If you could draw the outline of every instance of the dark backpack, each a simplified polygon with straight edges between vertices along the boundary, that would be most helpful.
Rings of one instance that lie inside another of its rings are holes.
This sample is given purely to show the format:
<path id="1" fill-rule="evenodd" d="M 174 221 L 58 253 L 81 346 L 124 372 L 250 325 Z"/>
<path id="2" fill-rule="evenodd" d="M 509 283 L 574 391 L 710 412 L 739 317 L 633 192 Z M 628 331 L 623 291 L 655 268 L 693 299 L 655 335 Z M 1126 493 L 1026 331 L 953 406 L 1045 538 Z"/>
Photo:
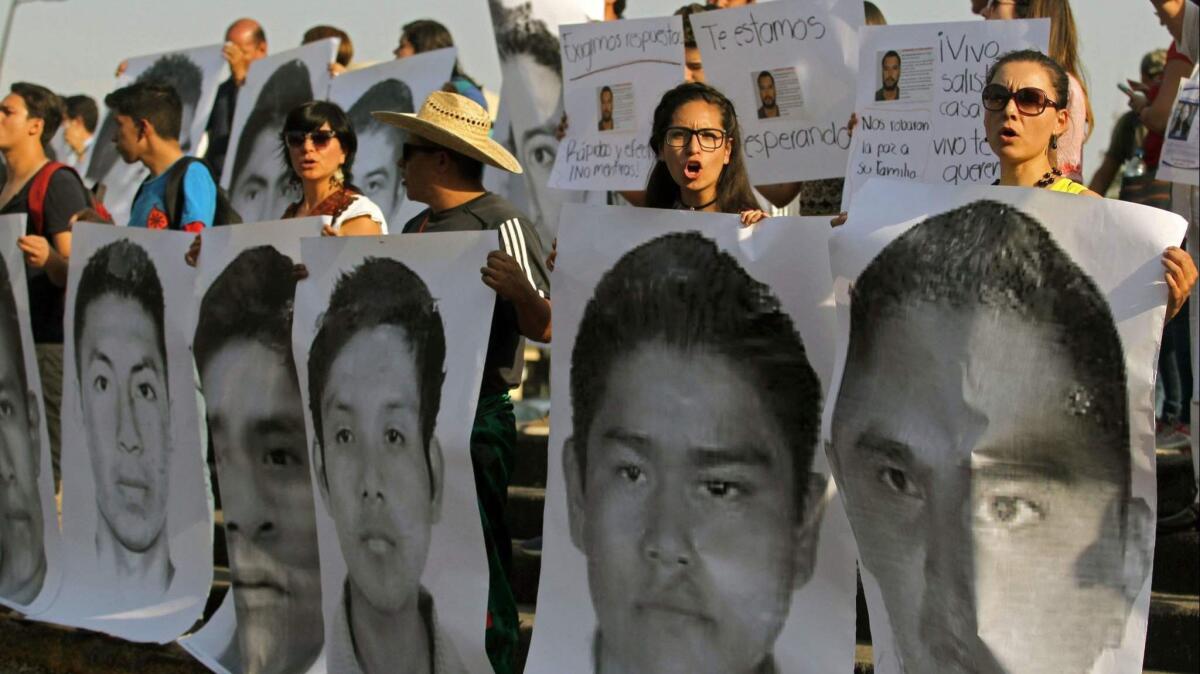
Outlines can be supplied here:
<path id="1" fill-rule="evenodd" d="M 212 174 L 207 164 L 200 159 L 188 156 L 184 156 L 173 164 L 168 171 L 164 195 L 165 206 L 169 209 L 170 227 L 180 228 L 184 203 L 183 183 L 188 168 L 194 163 L 199 163 Z M 243 220 L 232 206 L 227 194 L 218 184 L 216 188 L 217 194 L 212 226 L 242 224 Z M 215 184 L 217 179 L 213 178 Z M 141 187 L 138 192 L 140 196 Z"/>
<path id="2" fill-rule="evenodd" d="M 28 198 L 27 219 L 35 235 L 43 236 L 45 227 L 45 202 L 52 177 L 59 169 L 65 169 L 74 174 L 79 183 L 81 189 L 88 194 L 89 206 L 103 218 L 111 221 L 111 216 L 100 199 L 89 190 L 85 188 L 81 178 L 73 168 L 60 162 L 48 162 L 32 177 Z"/>

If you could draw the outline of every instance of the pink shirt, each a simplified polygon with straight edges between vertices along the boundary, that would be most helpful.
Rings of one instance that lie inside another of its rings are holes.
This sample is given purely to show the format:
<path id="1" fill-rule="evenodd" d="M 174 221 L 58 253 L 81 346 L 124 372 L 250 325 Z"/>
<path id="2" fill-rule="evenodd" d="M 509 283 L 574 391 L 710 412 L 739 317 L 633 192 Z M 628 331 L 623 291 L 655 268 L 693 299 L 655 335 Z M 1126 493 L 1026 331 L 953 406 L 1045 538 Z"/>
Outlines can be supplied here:
<path id="1" fill-rule="evenodd" d="M 1069 123 L 1068 130 L 1058 138 L 1057 159 L 1058 167 L 1064 176 L 1082 183 L 1083 145 L 1088 132 L 1086 117 L 1086 94 L 1076 78 L 1069 74 L 1069 98 L 1068 107 Z"/>

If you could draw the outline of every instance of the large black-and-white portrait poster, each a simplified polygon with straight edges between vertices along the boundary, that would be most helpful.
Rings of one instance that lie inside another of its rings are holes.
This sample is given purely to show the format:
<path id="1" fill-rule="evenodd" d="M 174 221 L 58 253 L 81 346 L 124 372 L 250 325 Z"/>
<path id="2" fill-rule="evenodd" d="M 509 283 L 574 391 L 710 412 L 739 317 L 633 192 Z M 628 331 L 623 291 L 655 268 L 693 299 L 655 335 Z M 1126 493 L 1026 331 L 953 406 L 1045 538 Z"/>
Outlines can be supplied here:
<path id="1" fill-rule="evenodd" d="M 337 51 L 338 39 L 330 38 L 268 56 L 251 64 L 244 83 L 238 92 L 229 146 L 221 176 L 221 185 L 228 193 L 233 207 L 245 222 L 271 221 L 281 217 L 289 204 L 301 196 L 289 186 L 280 136 L 285 118 L 290 111 L 301 104 L 326 97 L 331 77 L 328 68 Z"/>
<path id="2" fill-rule="evenodd" d="M 1185 222 L 1166 211 L 1120 202 L 1023 188 L 927 185 L 874 179 L 863 187 L 830 244 L 839 319 L 838 382 L 826 405 L 830 456 L 860 552 L 862 578 L 869 609 L 876 672 L 1128 673 L 1142 671 L 1155 526 L 1153 387 L 1167 291 L 1160 259 L 1164 247 L 1182 241 Z"/>
<path id="3" fill-rule="evenodd" d="M 0 604 L 34 615 L 54 600 L 60 577 L 59 531 L 55 497 L 55 486 L 41 383 L 31 325 L 25 261 L 17 242 L 26 233 L 26 215 L 0 216 L 0 328 L 0 475 Z"/>
<path id="4" fill-rule="evenodd" d="M 116 89 L 136 82 L 158 82 L 172 86 L 180 97 L 182 105 L 182 116 L 179 140 L 184 153 L 193 156 L 203 156 L 207 142 L 205 130 L 219 84 L 229 74 L 221 44 L 132 58 L 128 60 L 126 70 L 117 80 Z M 128 224 L 133 199 L 140 184 L 150 174 L 140 162 L 126 163 L 118 154 L 114 141 L 116 122 L 114 115 L 100 101 L 102 120 L 93 141 L 94 146 L 85 174 L 89 184 L 101 183 L 106 187 L 104 202 L 116 224 Z"/>
<path id="5" fill-rule="evenodd" d="M 483 674 L 492 671 L 484 650 L 488 572 L 470 454 L 470 437 L 496 294 L 481 283 L 478 269 L 499 243 L 493 231 L 376 237 L 304 239 L 302 258 L 310 276 L 297 285 L 292 343 L 305 407 L 316 506 L 325 630 L 324 665 L 329 673 L 420 671 Z"/>
<path id="6" fill-rule="evenodd" d="M 372 111 L 416 112 L 430 93 L 441 89 L 450 78 L 457 52 L 452 47 L 420 54 L 345 73 L 335 78 L 329 88 L 329 100 L 337 104 L 347 112 L 358 139 L 358 149 L 354 158 L 351 177 L 354 184 L 382 210 L 392 232 L 399 233 L 406 222 L 426 208 L 425 204 L 407 200 L 400 172 L 399 163 L 407 134 L 397 127 L 380 122 L 371 115 Z"/>
<path id="7" fill-rule="evenodd" d="M 588 193 L 550 188 L 549 182 L 559 145 L 556 130 L 562 119 L 563 72 L 558 34 L 560 24 L 576 24 L 603 17 L 603 4 L 594 0 L 488 0 L 503 78 L 500 109 L 496 119 L 496 139 L 504 143 L 519 161 L 525 173 L 517 175 L 489 168 L 485 176 L 490 189 L 506 196 L 533 219 L 544 249 L 548 249 L 557 231 L 560 210 L 566 202 L 584 202 Z"/>
<path id="8" fill-rule="evenodd" d="M 39 619 L 106 632 L 129 640 L 166 642 L 179 636 L 201 616 L 212 582 L 212 523 L 192 361 L 185 329 L 194 290 L 195 270 L 183 261 L 194 234 L 82 223 L 75 225 L 66 300 L 62 418 L 62 547 L 65 558 L 63 583 L 54 604 Z"/>
<path id="9" fill-rule="evenodd" d="M 215 671 L 252 674 L 307 671 L 320 655 L 323 638 L 319 562 L 303 407 L 291 349 L 292 313 L 301 238 L 319 236 L 323 222 L 320 216 L 204 230 L 189 332 L 201 389 L 210 444 L 215 456 L 231 584 L 222 607 L 199 632 L 181 640 L 182 646 Z"/>
<path id="10" fill-rule="evenodd" d="M 569 206 L 564 211 L 555 276 L 555 338 L 560 366 L 551 370 L 554 418 L 551 426 L 544 551 L 534 636 L 527 671 L 531 674 L 612 672 L 724 674 L 848 672 L 853 666 L 855 610 L 854 548 L 819 441 L 822 403 L 834 362 L 834 311 L 828 261 L 828 222 L 817 218 L 772 218 L 743 230 L 736 216 L 611 207 Z"/>

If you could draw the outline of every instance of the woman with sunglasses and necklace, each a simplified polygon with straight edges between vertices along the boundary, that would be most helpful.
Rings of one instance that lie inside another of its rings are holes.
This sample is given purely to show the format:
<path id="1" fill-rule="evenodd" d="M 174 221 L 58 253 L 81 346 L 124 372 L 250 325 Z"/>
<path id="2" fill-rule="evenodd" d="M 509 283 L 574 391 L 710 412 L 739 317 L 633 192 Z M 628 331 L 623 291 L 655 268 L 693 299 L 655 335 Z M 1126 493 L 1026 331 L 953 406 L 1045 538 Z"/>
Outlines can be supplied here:
<path id="1" fill-rule="evenodd" d="M 345 112 L 336 104 L 324 101 L 312 101 L 296 107 L 287 116 L 281 136 L 283 155 L 291 184 L 300 190 L 300 199 L 287 207 L 281 218 L 324 216 L 330 218 L 321 232 L 327 236 L 365 236 L 387 234 L 386 220 L 379 207 L 351 184 L 351 169 L 357 148 L 357 138 Z"/>
<path id="2" fill-rule="evenodd" d="M 644 205 L 650 207 L 739 214 L 743 225 L 749 226 L 766 217 L 755 198 L 749 182 L 741 146 L 740 128 L 732 102 L 716 89 L 703 83 L 693 82 L 679 85 L 665 94 L 655 110 L 650 145 L 658 158 L 648 180 Z"/>
<path id="3" fill-rule="evenodd" d="M 990 147 L 1000 163 L 1000 177 L 994 184 L 1008 186 L 1021 186 L 1095 197 L 1099 195 L 1064 175 L 1056 165 L 1055 154 L 1059 138 L 1068 126 L 1069 83 L 1066 71 L 1053 59 L 1038 51 L 1024 50 L 1004 54 L 989 70 L 982 98 L 985 134 Z M 1166 249 L 1161 258 L 1169 291 L 1166 318 L 1172 318 L 1182 307 L 1197 279 L 1197 269 L 1190 256 L 1180 248 L 1173 246 Z"/>

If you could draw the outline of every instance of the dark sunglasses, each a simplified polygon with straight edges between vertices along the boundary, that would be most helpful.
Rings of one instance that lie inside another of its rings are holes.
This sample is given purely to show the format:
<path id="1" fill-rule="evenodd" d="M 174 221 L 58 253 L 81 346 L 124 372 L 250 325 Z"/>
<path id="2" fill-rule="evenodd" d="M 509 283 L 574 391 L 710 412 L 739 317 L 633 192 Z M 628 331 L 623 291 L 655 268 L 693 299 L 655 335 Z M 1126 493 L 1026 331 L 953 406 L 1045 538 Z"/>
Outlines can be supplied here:
<path id="1" fill-rule="evenodd" d="M 437 146 L 416 144 L 405 142 L 402 147 L 401 163 L 419 152 L 431 153 L 440 151 L 444 148 Z"/>
<path id="2" fill-rule="evenodd" d="M 994 83 L 986 86 L 983 90 L 981 95 L 984 108 L 990 111 L 1004 111 L 1010 99 L 1015 101 L 1018 111 L 1024 115 L 1031 116 L 1040 115 L 1048 106 L 1057 109 L 1062 107 L 1059 103 L 1049 98 L 1043 90 L 1033 87 L 1024 87 L 1012 92 L 1002 84 Z"/>
<path id="3" fill-rule="evenodd" d="M 318 130 L 309 132 L 297 131 L 288 131 L 284 133 L 284 141 L 289 148 L 296 149 L 300 149 L 304 147 L 306 139 L 310 139 L 315 149 L 322 150 L 337 136 L 335 131 Z"/>

